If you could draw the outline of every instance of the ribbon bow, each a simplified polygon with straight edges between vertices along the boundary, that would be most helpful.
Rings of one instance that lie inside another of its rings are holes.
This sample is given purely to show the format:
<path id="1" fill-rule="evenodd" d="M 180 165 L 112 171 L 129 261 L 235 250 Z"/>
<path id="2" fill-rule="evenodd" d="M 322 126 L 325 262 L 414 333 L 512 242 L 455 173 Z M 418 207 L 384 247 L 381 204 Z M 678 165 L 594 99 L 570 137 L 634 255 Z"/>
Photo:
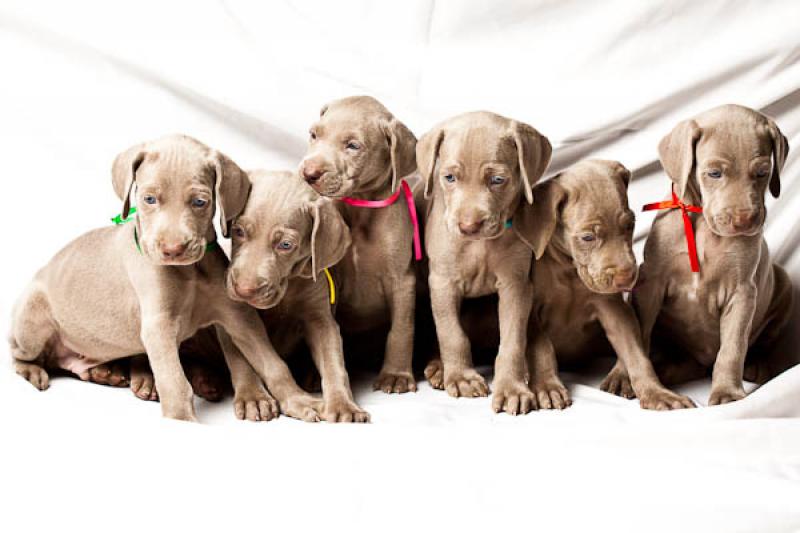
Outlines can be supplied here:
<path id="1" fill-rule="evenodd" d="M 697 254 L 695 237 L 693 227 L 688 212 L 698 213 L 702 213 L 702 207 L 683 203 L 677 196 L 673 189 L 672 194 L 672 200 L 646 204 L 643 207 L 643 211 L 666 209 L 673 209 L 677 208 L 681 210 L 683 220 L 691 271 L 696 273 L 699 272 L 699 263 Z"/>
<path id="2" fill-rule="evenodd" d="M 422 253 L 418 218 L 412 192 L 409 186 L 405 180 L 401 180 L 400 185 L 394 193 L 389 197 L 383 200 L 374 201 L 344 197 L 340 199 L 347 204 L 357 207 L 376 208 L 381 208 L 389 206 L 393 204 L 398 200 L 401 190 L 403 191 L 405 196 L 408 210 L 411 221 L 414 228 L 413 243 L 415 255 L 415 259 L 419 262 L 422 258 Z"/>

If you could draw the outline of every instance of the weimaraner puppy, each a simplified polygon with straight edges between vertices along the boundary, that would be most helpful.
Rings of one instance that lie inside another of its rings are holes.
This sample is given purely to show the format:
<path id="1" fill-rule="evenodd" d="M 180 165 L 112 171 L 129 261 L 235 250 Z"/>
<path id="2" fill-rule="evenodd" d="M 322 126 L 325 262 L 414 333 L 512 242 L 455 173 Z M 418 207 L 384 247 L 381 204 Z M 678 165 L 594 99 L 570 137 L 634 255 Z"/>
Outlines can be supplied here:
<path id="1" fill-rule="evenodd" d="M 783 269 L 771 263 L 763 229 L 766 213 L 764 198 L 767 187 L 775 198 L 780 194 L 780 174 L 789 149 L 787 140 L 773 120 L 756 111 L 737 105 L 726 105 L 709 110 L 679 124 L 659 143 L 660 160 L 673 185 L 674 194 L 686 204 L 702 207 L 702 215 L 689 213 L 695 235 L 699 272 L 692 272 L 681 208 L 658 213 L 646 243 L 640 279 L 634 291 L 634 302 L 641 324 L 645 346 L 653 345 L 654 352 L 673 360 L 685 355 L 685 363 L 665 367 L 662 381 L 680 381 L 681 367 L 713 368 L 709 405 L 723 404 L 744 398 L 743 376 L 747 351 L 763 352 L 770 348 L 789 319 L 792 302 L 791 282 Z"/>
<path id="2" fill-rule="evenodd" d="M 345 335 L 379 331 L 389 325 L 382 368 L 373 388 L 389 393 L 401 393 L 417 390 L 412 368 L 416 279 L 412 251 L 413 229 L 405 199 L 401 198 L 392 205 L 381 208 L 354 207 L 342 201 L 335 202 L 351 232 L 352 243 L 343 260 L 337 265 L 338 297 L 337 318 Z M 338 199 L 349 197 L 372 201 L 383 200 L 392 195 L 402 178 L 412 173 L 416 168 L 414 135 L 381 104 L 372 97 L 354 96 L 332 102 L 322 107 L 319 120 L 311 126 L 309 148 L 299 167 L 299 172 L 318 194 Z"/>
<path id="3" fill-rule="evenodd" d="M 529 339 L 528 360 L 532 373 L 540 380 L 560 383 L 555 362 L 573 363 L 604 355 L 616 355 L 629 376 L 632 389 L 621 389 L 613 374 L 601 385 L 604 389 L 630 397 L 635 393 L 643 408 L 664 410 L 694 406 L 691 400 L 670 391 L 661 384 L 644 349 L 639 324 L 633 309 L 624 299 L 622 292 L 633 289 L 637 276 L 637 265 L 632 246 L 635 215 L 628 207 L 627 194 L 630 172 L 617 161 L 587 160 L 574 165 L 557 176 L 534 187 L 534 205 L 524 207 L 514 221 L 514 227 L 521 238 L 532 247 L 536 258 L 534 269 L 534 308 L 545 335 L 536 341 Z"/>
<path id="4" fill-rule="evenodd" d="M 489 395 L 484 378 L 473 367 L 471 345 L 460 321 L 459 312 L 462 300 L 497 293 L 500 340 L 495 365 L 493 409 L 513 414 L 526 413 L 535 407 L 538 394 L 566 396 L 566 391 L 561 383 L 531 382 L 525 357 L 533 293 L 531 278 L 532 250 L 509 228 L 522 205 L 533 202 L 532 187 L 543 174 L 550 160 L 552 146 L 546 138 L 529 125 L 488 112 L 472 112 L 446 120 L 424 135 L 417 144 L 417 160 L 428 200 L 425 224 L 425 243 L 428 256 L 430 297 L 441 357 L 431 362 L 425 372 L 434 387 L 443 388 L 453 397 L 475 397 Z M 441 368 L 441 379 L 430 379 Z"/>
<path id="5" fill-rule="evenodd" d="M 228 222 L 243 210 L 250 186 L 246 174 L 224 155 L 189 137 L 174 135 L 131 147 L 115 159 L 112 171 L 114 189 L 123 202 L 122 218 L 128 218 L 133 195 L 138 209 L 131 223 L 89 231 L 65 247 L 38 273 L 15 306 L 9 344 L 17 372 L 42 391 L 49 387 L 48 367 L 63 368 L 79 374 L 96 365 L 145 352 L 155 375 L 164 416 L 175 419 L 196 420 L 191 387 L 183 372 L 178 355 L 178 345 L 203 327 L 216 324 L 226 353 L 241 351 L 277 400 L 284 414 L 310 421 L 318 420 L 319 401 L 300 390 L 284 362 L 273 350 L 257 312 L 253 308 L 228 298 L 223 280 L 228 259 L 216 243 L 212 221 L 215 203 L 219 205 L 221 229 L 227 234 Z M 251 391 L 265 399 L 274 416 L 276 407 L 259 380 Z"/>
<path id="6" fill-rule="evenodd" d="M 331 199 L 322 198 L 294 172 L 249 171 L 253 189 L 245 208 L 232 225 L 232 257 L 225 281 L 229 296 L 235 300 L 246 302 L 260 309 L 270 337 L 278 352 L 285 357 L 293 353 L 304 339 L 320 374 L 325 407 L 324 419 L 331 422 L 368 422 L 370 416 L 355 403 L 350 386 L 338 324 L 334 318 L 332 301 L 338 298 L 338 287 L 324 271 L 339 262 L 346 253 L 351 241 L 349 230 Z M 235 374 L 248 363 L 242 360 L 240 365 L 231 367 L 231 373 Z"/>

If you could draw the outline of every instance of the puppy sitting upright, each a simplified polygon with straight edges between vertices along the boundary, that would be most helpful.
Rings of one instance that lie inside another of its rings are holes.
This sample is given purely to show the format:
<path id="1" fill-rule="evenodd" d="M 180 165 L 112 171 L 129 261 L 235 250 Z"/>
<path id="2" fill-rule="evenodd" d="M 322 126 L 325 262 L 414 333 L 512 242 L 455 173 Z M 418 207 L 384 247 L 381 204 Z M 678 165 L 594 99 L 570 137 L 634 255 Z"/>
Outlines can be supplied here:
<path id="1" fill-rule="evenodd" d="M 654 350 L 666 359 L 663 380 L 674 381 L 697 376 L 682 372 L 692 366 L 702 369 L 713 367 L 710 406 L 744 398 L 743 375 L 748 349 L 753 348 L 761 355 L 767 352 L 788 320 L 792 301 L 791 283 L 783 269 L 771 263 L 763 229 L 766 213 L 764 198 L 767 187 L 775 198 L 780 194 L 780 173 L 789 149 L 787 141 L 773 120 L 753 110 L 738 105 L 724 105 L 678 124 L 659 144 L 659 154 L 663 167 L 673 183 L 673 193 L 684 203 L 702 208 L 702 215 L 689 213 L 693 228 L 685 229 L 681 209 L 666 210 L 657 216 L 646 244 L 640 280 L 634 292 L 634 301 L 641 324 L 645 346 L 649 346 L 651 337 Z M 692 272 L 694 250 L 687 248 L 688 231 L 694 231 L 699 272 Z M 677 354 L 689 356 L 683 362 Z"/>
<path id="2" fill-rule="evenodd" d="M 46 367 L 64 368 L 79 375 L 95 365 L 133 355 L 146 353 L 156 379 L 164 417 L 195 421 L 191 387 L 179 362 L 178 345 L 204 326 L 220 325 L 232 339 L 225 351 L 241 351 L 277 400 L 285 414 L 307 420 L 318 420 L 318 401 L 298 388 L 282 359 L 274 351 L 256 311 L 247 305 L 230 300 L 225 293 L 224 278 L 227 259 L 217 244 L 212 219 L 218 203 L 221 228 L 226 235 L 228 224 L 244 207 L 250 185 L 245 173 L 226 156 L 186 136 L 175 135 L 131 147 L 115 159 L 112 172 L 115 191 L 123 202 L 122 218 L 128 218 L 133 195 L 137 206 L 135 218 L 128 224 L 111 226 L 88 232 L 63 248 L 35 277 L 15 307 L 9 343 L 17 372 L 42 391 L 50 385 Z"/>
<path id="3" fill-rule="evenodd" d="M 372 97 L 358 96 L 334 101 L 323 107 L 319 120 L 310 128 L 310 144 L 299 170 L 307 182 L 321 195 L 338 199 L 336 204 L 351 231 L 352 245 L 337 267 L 339 302 L 337 317 L 345 335 L 373 334 L 389 325 L 382 368 L 373 388 L 389 393 L 401 393 L 417 390 L 412 368 L 416 280 L 412 252 L 414 230 L 405 197 L 381 209 L 350 205 L 340 200 L 348 198 L 373 202 L 388 199 L 397 188 L 401 179 L 416 169 L 415 153 L 416 137 L 382 105 Z"/>
<path id="4" fill-rule="evenodd" d="M 434 386 L 443 388 L 453 397 L 487 396 L 488 390 L 484 378 L 473 369 L 471 345 L 460 321 L 459 312 L 462 300 L 497 293 L 500 342 L 495 367 L 493 408 L 515 414 L 529 412 L 536 404 L 534 392 L 566 397 L 566 391 L 560 383 L 531 383 L 534 391 L 528 385 L 529 375 L 525 357 L 533 289 L 530 275 L 532 251 L 509 227 L 522 204 L 533 202 L 532 186 L 543 174 L 550 160 L 551 148 L 549 141 L 531 126 L 488 112 L 472 112 L 449 119 L 425 134 L 417 146 L 417 159 L 428 199 L 425 226 L 425 241 L 429 262 L 429 282 L 431 302 L 441 358 L 430 363 L 425 372 Z M 442 379 L 431 379 L 438 371 L 439 364 L 443 367 Z M 537 390 L 540 385 L 549 390 Z"/>
<path id="5" fill-rule="evenodd" d="M 630 172 L 620 163 L 613 161 L 590 160 L 576 164 L 557 176 L 534 187 L 534 205 L 524 207 L 514 221 L 515 232 L 534 249 L 536 259 L 534 270 L 534 308 L 545 336 L 528 347 L 528 358 L 532 373 L 540 380 L 558 381 L 556 361 L 571 363 L 602 355 L 618 355 L 619 361 L 602 388 L 628 396 L 635 392 L 643 409 L 670 409 L 693 406 L 689 399 L 672 392 L 662 386 L 642 345 L 639 323 L 631 306 L 623 300 L 622 291 L 630 290 L 636 282 L 637 266 L 632 246 L 635 216 L 628 207 L 627 194 Z M 620 389 L 619 372 L 629 377 L 634 391 Z"/>

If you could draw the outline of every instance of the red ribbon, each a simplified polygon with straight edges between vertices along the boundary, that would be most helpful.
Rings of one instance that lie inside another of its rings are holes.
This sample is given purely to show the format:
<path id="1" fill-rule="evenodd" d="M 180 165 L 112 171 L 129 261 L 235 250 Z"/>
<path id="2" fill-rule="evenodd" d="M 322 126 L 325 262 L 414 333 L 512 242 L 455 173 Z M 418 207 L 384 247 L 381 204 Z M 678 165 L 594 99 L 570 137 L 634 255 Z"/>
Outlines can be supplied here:
<path id="1" fill-rule="evenodd" d="M 416 261 L 420 261 L 422 257 L 419 223 L 412 192 L 410 187 L 405 180 L 401 180 L 400 185 L 394 193 L 389 197 L 383 200 L 374 201 L 344 197 L 340 199 L 349 205 L 357 207 L 376 208 L 381 208 L 389 206 L 395 203 L 398 199 L 402 190 L 405 196 L 408 210 L 411 221 L 414 228 L 413 243 Z"/>
<path id="2" fill-rule="evenodd" d="M 698 213 L 702 213 L 702 207 L 683 203 L 672 190 L 672 200 L 647 204 L 643 206 L 643 211 L 666 209 L 673 209 L 677 208 L 681 209 L 690 263 L 692 272 L 699 272 L 699 263 L 697 254 L 695 237 L 693 227 L 688 212 Z"/>

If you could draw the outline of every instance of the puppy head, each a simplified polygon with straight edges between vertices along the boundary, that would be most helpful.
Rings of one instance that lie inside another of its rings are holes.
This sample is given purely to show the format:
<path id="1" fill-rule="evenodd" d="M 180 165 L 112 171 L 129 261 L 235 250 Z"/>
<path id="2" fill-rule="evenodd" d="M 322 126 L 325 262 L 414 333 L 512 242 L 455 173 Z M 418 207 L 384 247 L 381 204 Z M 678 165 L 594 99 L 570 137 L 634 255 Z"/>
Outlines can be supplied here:
<path id="1" fill-rule="evenodd" d="M 680 123 L 659 143 L 659 154 L 663 167 L 677 187 L 678 194 L 687 201 L 701 202 L 703 209 L 703 215 L 711 230 L 721 236 L 754 235 L 761 232 L 766 215 L 764 200 L 767 187 L 775 198 L 780 194 L 780 174 L 789 150 L 787 140 L 772 119 L 751 109 L 735 105 L 725 105 L 706 112 L 692 119 Z"/>
<path id="2" fill-rule="evenodd" d="M 434 189 L 444 203 L 446 225 L 449 231 L 460 237 L 475 240 L 497 237 L 503 232 L 505 223 L 515 212 L 523 195 L 529 203 L 533 201 L 532 186 L 541 177 L 550 161 L 551 146 L 547 138 L 530 126 L 489 112 L 473 112 L 449 119 L 425 134 L 417 146 L 417 159 L 422 177 L 425 181 L 425 196 L 429 196 Z"/>
<path id="3" fill-rule="evenodd" d="M 532 247 L 537 259 L 541 258 L 547 246 L 554 246 L 571 257 L 580 278 L 587 288 L 598 293 L 614 293 L 631 289 L 635 285 L 638 269 L 632 246 L 635 216 L 628 206 L 627 194 L 630 172 L 617 161 L 589 160 L 574 165 L 558 176 L 534 187 L 534 205 L 523 207 L 514 219 L 513 227 L 522 240 Z"/>
<path id="4" fill-rule="evenodd" d="M 249 187 L 245 173 L 226 156 L 187 136 L 172 135 L 157 140 L 136 145 L 117 156 L 111 168 L 114 190 L 123 202 L 122 217 L 128 217 L 132 195 L 138 212 L 136 222 L 140 248 L 144 256 L 157 265 L 189 265 L 203 258 L 208 237 L 213 236 L 213 219 L 215 204 L 219 205 L 221 229 L 227 237 L 227 223 L 240 212 L 244 205 Z"/>
<path id="5" fill-rule="evenodd" d="M 252 190 L 243 212 L 235 220 L 232 227 L 232 255 L 226 278 L 226 287 L 230 298 L 264 309 L 277 305 L 285 294 L 290 279 L 297 276 L 315 279 L 322 270 L 340 262 L 350 243 L 350 232 L 331 200 L 320 197 L 298 176 L 290 172 L 253 171 L 249 173 L 252 184 Z"/>
<path id="6" fill-rule="evenodd" d="M 415 152 L 416 139 L 409 129 L 375 99 L 367 96 L 354 96 L 331 102 L 322 108 L 319 120 L 310 127 L 309 148 L 299 167 L 299 173 L 320 195 L 334 197 L 341 197 L 382 188 L 390 179 L 394 190 L 399 180 L 416 169 Z"/>

